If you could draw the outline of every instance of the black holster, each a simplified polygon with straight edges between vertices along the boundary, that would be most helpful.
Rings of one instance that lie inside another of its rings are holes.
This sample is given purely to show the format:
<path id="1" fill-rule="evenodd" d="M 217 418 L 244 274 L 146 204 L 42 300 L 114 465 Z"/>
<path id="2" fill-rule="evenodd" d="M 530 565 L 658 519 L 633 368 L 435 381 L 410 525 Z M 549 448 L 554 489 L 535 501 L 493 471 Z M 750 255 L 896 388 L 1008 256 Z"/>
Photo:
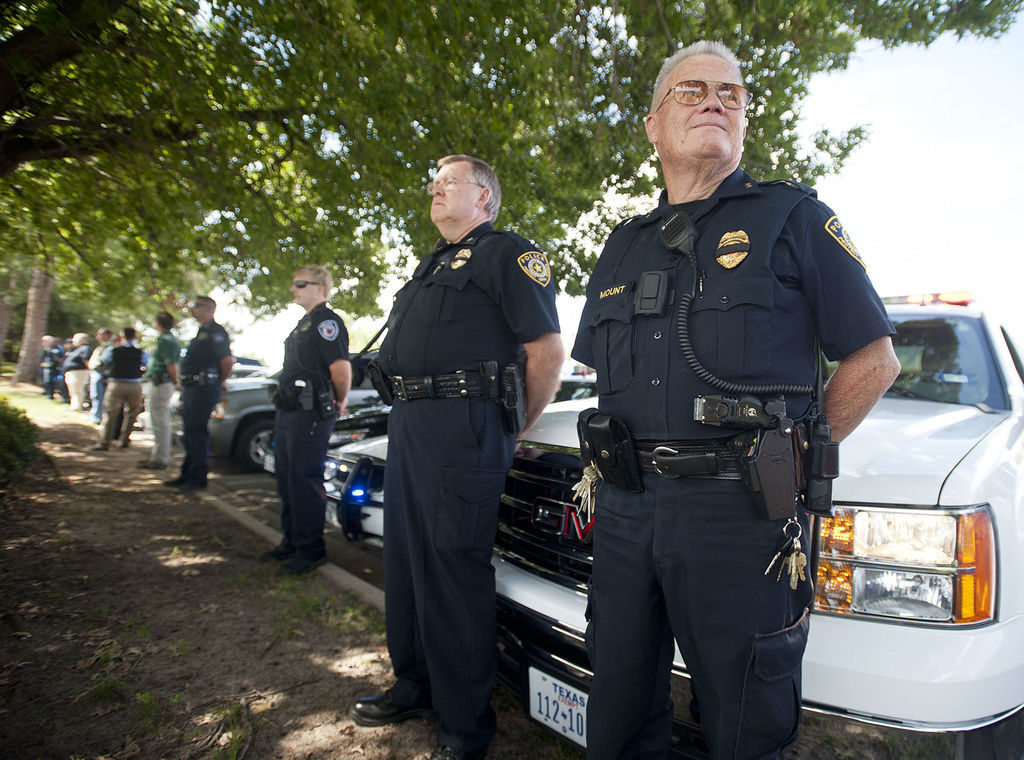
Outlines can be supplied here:
<path id="1" fill-rule="evenodd" d="M 804 505 L 805 510 L 819 516 L 828 517 L 833 516 L 832 491 L 832 482 L 839 474 L 839 444 L 831 440 L 831 429 L 827 416 L 823 412 L 808 420 L 808 448 Z"/>
<path id="2" fill-rule="evenodd" d="M 525 385 L 525 368 L 518 362 L 507 365 L 500 370 L 500 398 L 502 410 L 502 417 L 506 431 L 514 435 L 521 431 L 525 426 L 527 401 Z"/>
<path id="3" fill-rule="evenodd" d="M 379 395 L 381 400 L 384 404 L 389 406 L 393 404 L 394 398 L 391 385 L 376 359 L 372 359 L 367 363 L 366 372 L 370 379 L 372 385 Z"/>
<path id="4" fill-rule="evenodd" d="M 636 453 L 630 433 L 626 425 L 620 418 L 602 413 L 595 409 L 586 409 L 581 412 L 578 419 L 577 427 L 581 448 L 581 454 L 584 464 L 593 464 L 604 481 L 621 489 L 632 492 L 642 492 L 644 489 Z"/>
<path id="5" fill-rule="evenodd" d="M 754 497 L 765 519 L 772 521 L 795 517 L 799 494 L 798 478 L 794 450 L 795 430 L 791 428 L 788 434 L 779 428 L 759 429 L 742 461 L 740 470 L 743 481 Z"/>

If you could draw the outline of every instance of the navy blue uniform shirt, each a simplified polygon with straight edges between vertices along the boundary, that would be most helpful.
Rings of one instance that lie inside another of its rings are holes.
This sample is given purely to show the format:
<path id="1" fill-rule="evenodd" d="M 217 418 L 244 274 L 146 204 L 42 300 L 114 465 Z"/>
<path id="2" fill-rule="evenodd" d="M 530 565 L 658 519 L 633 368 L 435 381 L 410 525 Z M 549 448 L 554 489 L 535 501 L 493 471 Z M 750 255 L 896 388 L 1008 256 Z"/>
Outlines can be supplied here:
<path id="1" fill-rule="evenodd" d="M 314 380 L 325 380 L 330 387 L 329 366 L 335 361 L 349 359 L 349 337 L 343 320 L 325 304 L 321 303 L 301 318 L 286 340 L 283 368 L 280 380 L 282 387 L 289 387 L 296 379 Z"/>
<path id="2" fill-rule="evenodd" d="M 219 372 L 220 364 L 220 359 L 231 355 L 228 335 L 224 328 L 213 320 L 201 326 L 190 343 L 180 368 L 183 376 L 195 375 L 208 370 Z"/>
<path id="3" fill-rule="evenodd" d="M 496 360 L 503 365 L 514 361 L 522 344 L 559 329 L 551 271 L 546 257 L 529 241 L 511 232 L 497 231 L 490 223 L 484 223 L 456 243 L 439 242 L 432 254 L 422 259 L 412 279 L 398 292 L 388 322 L 388 332 L 379 352 L 379 363 L 388 375 L 419 376 L 478 369 L 481 361 Z"/>
<path id="4" fill-rule="evenodd" d="M 739 168 L 708 199 L 689 205 L 696 238 L 697 282 L 687 256 L 667 249 L 659 240 L 660 229 L 675 212 L 664 192 L 657 210 L 626 221 L 613 231 L 589 281 L 585 305 L 572 357 L 596 370 L 600 410 L 624 418 L 635 438 L 665 440 L 711 438 L 734 435 L 736 431 L 693 422 L 692 413 L 694 396 L 718 392 L 694 375 L 680 351 L 677 321 L 679 298 L 693 289 L 696 295 L 689 317 L 689 334 L 697 359 L 714 375 L 730 382 L 814 384 L 816 363 L 815 334 L 826 357 L 836 361 L 894 331 L 860 258 L 832 210 L 816 199 L 813 189 L 786 182 L 756 183 Z M 667 281 L 668 300 L 661 315 L 635 315 L 636 286 L 643 272 L 662 272 Z M 811 397 L 786 397 L 791 416 L 805 412 Z"/>

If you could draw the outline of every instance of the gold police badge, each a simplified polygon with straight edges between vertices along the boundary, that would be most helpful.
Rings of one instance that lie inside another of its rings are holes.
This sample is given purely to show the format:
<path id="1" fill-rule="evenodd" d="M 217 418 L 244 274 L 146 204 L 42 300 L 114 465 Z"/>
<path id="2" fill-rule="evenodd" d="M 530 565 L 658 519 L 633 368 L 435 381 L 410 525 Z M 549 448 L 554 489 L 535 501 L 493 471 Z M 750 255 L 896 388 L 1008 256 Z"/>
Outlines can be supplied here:
<path id="1" fill-rule="evenodd" d="M 526 275 L 543 287 L 548 285 L 551 280 L 551 272 L 549 263 L 544 254 L 538 251 L 529 251 L 520 255 L 517 260 L 520 267 Z"/>
<path id="2" fill-rule="evenodd" d="M 746 232 L 742 230 L 725 233 L 721 238 L 717 247 L 718 254 L 716 260 L 719 265 L 726 269 L 734 268 L 744 261 L 750 250 L 750 241 Z"/>

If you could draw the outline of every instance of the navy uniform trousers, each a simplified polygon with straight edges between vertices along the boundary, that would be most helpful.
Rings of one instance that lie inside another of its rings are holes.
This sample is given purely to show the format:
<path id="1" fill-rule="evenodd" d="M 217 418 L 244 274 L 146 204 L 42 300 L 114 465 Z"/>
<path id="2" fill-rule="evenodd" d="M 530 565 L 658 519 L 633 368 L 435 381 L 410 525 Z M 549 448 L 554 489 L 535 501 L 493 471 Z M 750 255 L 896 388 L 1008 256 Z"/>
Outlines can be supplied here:
<path id="1" fill-rule="evenodd" d="M 495 586 L 491 557 L 497 526 L 498 503 L 514 448 L 514 437 L 503 430 L 498 403 L 477 399 L 427 399 L 408 402 L 396 401 L 389 417 L 388 428 L 390 442 L 385 473 L 384 548 L 387 635 L 390 654 L 397 679 L 391 695 L 398 705 L 433 705 L 439 714 L 438 743 L 471 751 L 487 746 L 495 733 L 495 716 L 489 704 L 497 666 Z"/>
<path id="2" fill-rule="evenodd" d="M 325 518 L 326 496 L 323 477 L 325 456 L 336 418 L 323 419 L 316 411 L 296 410 L 292 411 L 278 410 L 275 419 L 274 440 L 275 478 L 282 503 L 281 524 L 283 535 L 281 546 L 294 548 L 300 556 L 314 560 L 326 556 L 323 532 Z"/>
<path id="3" fill-rule="evenodd" d="M 716 760 L 777 758 L 779 749 L 795 738 L 800 708 L 800 665 L 806 641 L 810 577 L 791 592 L 786 573 L 777 583 L 775 570 L 767 577 L 764 571 L 776 550 L 785 521 L 769 522 L 758 516 L 751 497 L 740 481 L 696 478 L 668 479 L 644 472 L 645 492 L 632 494 L 599 482 L 593 535 L 595 559 L 590 594 L 587 645 L 595 675 L 588 705 L 588 760 L 667 757 L 674 707 L 669 691 L 674 639 L 686 663 L 706 739 Z M 806 518 L 802 518 L 804 552 L 810 547 Z"/>
<path id="4" fill-rule="evenodd" d="M 219 383 L 208 385 L 187 385 L 182 388 L 183 443 L 185 450 L 185 457 L 182 464 L 181 477 L 185 482 L 203 485 L 207 483 L 209 446 L 209 435 L 208 428 L 209 418 L 220 398 L 221 387 Z"/>

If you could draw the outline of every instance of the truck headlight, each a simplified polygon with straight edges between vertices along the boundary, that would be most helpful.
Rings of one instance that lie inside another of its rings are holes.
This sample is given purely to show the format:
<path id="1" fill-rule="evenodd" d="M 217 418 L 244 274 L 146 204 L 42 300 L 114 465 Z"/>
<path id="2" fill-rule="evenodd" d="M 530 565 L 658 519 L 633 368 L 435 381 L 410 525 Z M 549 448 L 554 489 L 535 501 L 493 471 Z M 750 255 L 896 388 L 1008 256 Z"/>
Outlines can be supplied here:
<path id="1" fill-rule="evenodd" d="M 819 521 L 817 538 L 819 559 L 815 605 L 817 611 L 957 625 L 987 622 L 994 618 L 995 590 L 995 539 L 990 510 L 986 506 L 952 510 L 930 510 L 866 507 L 838 507 L 833 517 Z"/>

